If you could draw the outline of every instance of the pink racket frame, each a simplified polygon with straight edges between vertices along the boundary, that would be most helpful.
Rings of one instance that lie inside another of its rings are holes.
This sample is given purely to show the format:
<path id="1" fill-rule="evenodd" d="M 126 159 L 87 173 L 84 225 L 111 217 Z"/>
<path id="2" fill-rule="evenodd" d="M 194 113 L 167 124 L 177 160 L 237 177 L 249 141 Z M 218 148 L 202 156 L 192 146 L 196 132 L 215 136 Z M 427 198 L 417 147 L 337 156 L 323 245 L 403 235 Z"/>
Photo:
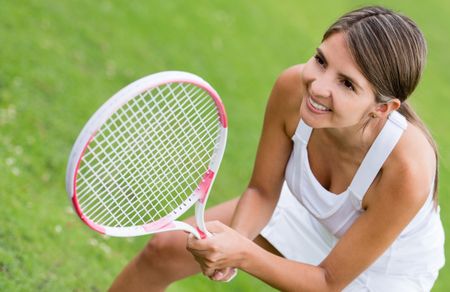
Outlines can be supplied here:
<path id="1" fill-rule="evenodd" d="M 66 190 L 77 214 L 89 227 L 96 231 L 106 235 L 122 237 L 136 236 L 174 230 L 183 230 L 192 233 L 198 238 L 203 238 L 210 235 L 205 226 L 204 218 L 205 206 L 208 196 L 221 162 L 225 148 L 227 136 L 227 116 L 222 102 L 217 92 L 212 88 L 210 84 L 194 74 L 180 71 L 166 71 L 147 76 L 132 83 L 119 91 L 95 112 L 80 133 L 72 149 L 69 159 L 66 175 Z M 215 102 L 221 126 L 217 146 L 210 162 L 209 166 L 197 188 L 179 208 L 157 221 L 145 225 L 124 227 L 112 227 L 95 224 L 84 215 L 77 199 L 77 173 L 84 153 L 98 130 L 114 112 L 141 92 L 172 82 L 185 83 L 190 83 L 205 90 Z M 195 204 L 196 228 L 176 219 Z"/>

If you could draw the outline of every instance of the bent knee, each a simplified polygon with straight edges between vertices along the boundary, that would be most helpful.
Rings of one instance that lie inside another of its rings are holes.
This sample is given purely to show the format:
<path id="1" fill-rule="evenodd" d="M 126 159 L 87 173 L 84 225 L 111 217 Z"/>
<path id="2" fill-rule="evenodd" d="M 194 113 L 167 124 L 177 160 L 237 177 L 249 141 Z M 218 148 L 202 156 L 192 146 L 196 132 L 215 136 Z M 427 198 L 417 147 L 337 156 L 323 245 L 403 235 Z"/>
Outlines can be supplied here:
<path id="1" fill-rule="evenodd" d="M 141 257 L 146 260 L 150 260 L 157 256 L 159 261 L 170 258 L 175 256 L 179 256 L 184 253 L 187 253 L 186 247 L 187 235 L 183 232 L 165 232 L 161 233 L 155 234 L 147 244 L 141 254 Z"/>

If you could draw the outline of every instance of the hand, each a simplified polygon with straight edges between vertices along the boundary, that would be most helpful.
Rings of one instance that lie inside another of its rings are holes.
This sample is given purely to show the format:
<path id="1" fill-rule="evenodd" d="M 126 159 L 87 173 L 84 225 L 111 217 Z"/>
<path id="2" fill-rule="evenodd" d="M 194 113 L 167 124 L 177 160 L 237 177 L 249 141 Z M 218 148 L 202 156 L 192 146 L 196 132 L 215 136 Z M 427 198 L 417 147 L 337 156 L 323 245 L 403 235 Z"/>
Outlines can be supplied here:
<path id="1" fill-rule="evenodd" d="M 229 282 L 234 279 L 234 278 L 237 274 L 237 269 L 235 268 L 227 268 L 220 270 L 216 270 L 213 275 L 210 279 L 216 281 L 225 282 Z"/>
<path id="2" fill-rule="evenodd" d="M 234 276 L 233 267 L 240 268 L 245 256 L 247 249 L 254 243 L 234 230 L 218 221 L 205 223 L 209 232 L 211 232 L 214 236 L 199 240 L 192 235 L 188 236 L 187 248 L 193 255 L 197 262 L 199 263 L 204 275 L 209 277 L 210 279 L 218 281 L 227 281 Z"/>

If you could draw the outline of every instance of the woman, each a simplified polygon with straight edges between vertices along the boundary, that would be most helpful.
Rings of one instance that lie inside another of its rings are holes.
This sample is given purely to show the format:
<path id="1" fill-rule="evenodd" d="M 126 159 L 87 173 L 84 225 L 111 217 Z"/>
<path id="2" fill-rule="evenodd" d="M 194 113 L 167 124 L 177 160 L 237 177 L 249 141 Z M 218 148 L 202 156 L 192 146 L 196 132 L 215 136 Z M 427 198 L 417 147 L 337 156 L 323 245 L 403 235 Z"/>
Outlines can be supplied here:
<path id="1" fill-rule="evenodd" d="M 263 129 L 253 173 L 248 187 L 239 200 L 233 200 L 210 209 L 207 214 L 207 228 L 215 236 L 201 241 L 189 235 L 186 249 L 186 234 L 156 234 L 144 250 L 124 270 L 113 285 L 112 290 L 129 291 L 162 290 L 172 282 L 201 271 L 213 280 L 225 281 L 232 277 L 234 268 L 242 269 L 278 289 L 289 291 L 429 291 L 444 263 L 443 244 L 444 237 L 436 198 L 437 176 L 437 154 L 435 145 L 426 128 L 405 101 L 418 84 L 425 63 L 426 45 L 421 32 L 409 18 L 380 7 L 366 7 L 344 15 L 328 29 L 315 55 L 305 64 L 293 66 L 281 74 L 274 87 L 268 102 Z"/>

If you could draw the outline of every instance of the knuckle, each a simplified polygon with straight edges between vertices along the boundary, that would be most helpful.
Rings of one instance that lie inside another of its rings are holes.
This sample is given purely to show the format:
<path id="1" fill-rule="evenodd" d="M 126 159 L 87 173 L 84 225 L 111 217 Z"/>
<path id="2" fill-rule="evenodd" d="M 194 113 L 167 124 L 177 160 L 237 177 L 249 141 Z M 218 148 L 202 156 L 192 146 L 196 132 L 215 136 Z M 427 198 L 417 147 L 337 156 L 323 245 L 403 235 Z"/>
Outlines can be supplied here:
<path id="1" fill-rule="evenodd" d="M 218 252 L 219 248 L 217 244 L 211 244 L 210 249 L 210 251 L 214 253 L 217 252 Z"/>

